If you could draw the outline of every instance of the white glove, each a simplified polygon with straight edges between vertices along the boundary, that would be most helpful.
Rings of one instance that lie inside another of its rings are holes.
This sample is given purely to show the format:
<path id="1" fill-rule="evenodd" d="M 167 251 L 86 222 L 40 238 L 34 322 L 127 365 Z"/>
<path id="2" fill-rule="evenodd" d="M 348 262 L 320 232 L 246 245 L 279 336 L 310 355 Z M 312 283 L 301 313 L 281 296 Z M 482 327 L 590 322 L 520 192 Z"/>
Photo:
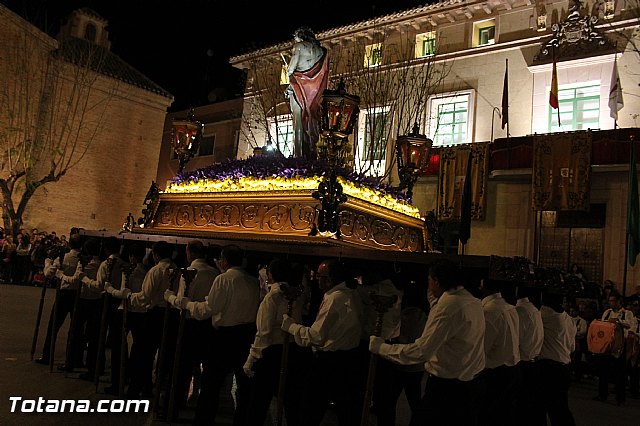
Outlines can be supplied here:
<path id="1" fill-rule="evenodd" d="M 177 298 L 174 302 L 174 306 L 175 306 L 180 309 L 185 310 L 187 309 L 187 306 L 190 301 L 191 303 L 191 299 L 187 297 L 180 297 L 182 298 Z"/>
<path id="2" fill-rule="evenodd" d="M 174 303 L 176 299 L 176 295 L 174 291 L 167 289 L 164 294 L 164 300 L 170 304 L 175 306 Z"/>
<path id="3" fill-rule="evenodd" d="M 74 279 L 75 279 L 80 282 L 85 282 L 83 281 L 86 276 L 86 274 L 82 271 L 77 269 L 74 275 Z"/>
<path id="4" fill-rule="evenodd" d="M 369 347 L 370 352 L 374 354 L 380 354 L 380 351 L 382 346 L 385 342 L 385 340 L 380 337 L 374 336 L 370 336 L 370 340 Z"/>
<path id="5" fill-rule="evenodd" d="M 288 315 L 284 313 L 283 317 L 283 321 L 281 327 L 282 330 L 288 333 L 291 333 L 290 329 L 292 325 L 296 324 L 294 320 Z"/>
<path id="6" fill-rule="evenodd" d="M 126 299 L 131 294 L 131 290 L 129 288 L 125 288 L 121 290 L 113 290 L 110 296 L 121 299 Z"/>
<path id="7" fill-rule="evenodd" d="M 105 282 L 104 291 L 105 291 L 110 294 L 113 295 L 113 293 L 115 290 L 113 286 L 112 286 L 110 282 Z"/>
<path id="8" fill-rule="evenodd" d="M 255 373 L 252 369 L 253 363 L 254 363 L 254 359 L 250 354 L 243 367 L 244 373 L 250 378 L 254 377 Z"/>

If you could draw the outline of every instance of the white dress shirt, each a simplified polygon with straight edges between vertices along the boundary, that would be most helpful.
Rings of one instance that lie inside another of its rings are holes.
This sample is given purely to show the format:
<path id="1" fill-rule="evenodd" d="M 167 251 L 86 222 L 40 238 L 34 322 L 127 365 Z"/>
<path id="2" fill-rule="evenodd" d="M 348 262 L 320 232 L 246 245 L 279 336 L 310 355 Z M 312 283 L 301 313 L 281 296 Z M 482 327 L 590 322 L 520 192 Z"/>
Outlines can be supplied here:
<path id="1" fill-rule="evenodd" d="M 197 271 L 188 287 L 186 296 L 191 300 L 197 302 L 204 302 L 210 293 L 211 287 L 215 279 L 221 273 L 218 269 L 208 264 L 205 259 L 200 258 L 192 261 L 188 269 Z M 177 293 L 177 297 L 184 297 L 186 284 L 183 276 L 181 276 Z M 187 318 L 191 318 L 190 314 L 187 310 Z"/>
<path id="2" fill-rule="evenodd" d="M 77 271 L 83 271 L 86 276 L 82 279 L 83 284 L 80 298 L 93 300 L 101 298 L 102 288 L 96 285 L 87 285 L 86 282 L 96 283 L 96 279 L 101 263 L 98 257 L 93 257 L 83 269 L 81 262 L 77 266 Z"/>
<path id="3" fill-rule="evenodd" d="M 379 354 L 398 364 L 407 365 L 423 362 L 426 371 L 440 378 L 453 379 L 458 379 L 462 381 L 470 381 L 485 368 L 484 336 L 485 332 L 485 319 L 481 302 L 461 286 L 443 293 L 430 311 L 422 336 L 413 343 L 392 345 L 382 344 Z"/>
<path id="4" fill-rule="evenodd" d="M 187 309 L 193 318 L 200 320 L 211 317 L 213 327 L 226 327 L 255 322 L 259 303 L 259 294 L 260 290 L 258 280 L 239 267 L 232 267 L 217 276 L 214 280 L 209 293 L 205 301 L 190 301 L 187 305 Z"/>
<path id="5" fill-rule="evenodd" d="M 76 269 L 80 259 L 80 253 L 78 249 L 73 249 L 64 255 L 62 265 L 61 265 L 58 257 L 53 262 L 52 267 L 56 270 L 55 274 L 58 279 L 60 279 L 60 290 L 77 289 L 78 287 L 78 281 L 75 277 Z"/>
<path id="6" fill-rule="evenodd" d="M 362 329 L 361 321 L 358 310 L 358 302 L 353 291 L 343 282 L 325 292 L 315 321 L 309 328 L 299 324 L 292 324 L 289 331 L 294 337 L 296 343 L 300 346 L 307 347 L 311 346 L 315 350 L 326 352 L 329 351 L 350 350 L 359 346 Z"/>
<path id="7" fill-rule="evenodd" d="M 174 262 L 169 259 L 162 259 L 148 271 L 143 281 L 141 291 L 130 294 L 130 306 L 134 308 L 145 308 L 148 310 L 157 307 L 165 307 L 164 294 L 170 285 L 170 278 L 169 269 L 176 269 L 177 267 Z"/>
<path id="8" fill-rule="evenodd" d="M 82 279 L 83 287 L 83 293 L 86 291 L 92 292 L 99 297 L 104 288 L 106 282 L 110 282 L 113 287 L 117 290 L 120 289 L 122 281 L 122 270 L 124 263 L 118 256 L 112 254 L 98 265 L 97 271 L 92 270 L 95 266 L 93 258 L 91 262 L 91 268 L 88 264 L 84 271 L 86 276 Z M 112 264 L 111 271 L 109 271 L 109 259 L 111 259 Z M 78 265 L 78 272 L 82 269 L 81 265 Z"/>
<path id="9" fill-rule="evenodd" d="M 147 271 L 142 263 L 137 263 L 134 269 L 131 273 L 127 281 L 123 271 L 121 281 L 122 279 L 122 288 L 129 288 L 132 293 L 137 293 L 142 291 L 142 285 L 144 281 Z M 146 308 L 143 306 L 132 306 L 129 303 L 128 310 L 130 312 L 142 313 L 146 312 Z"/>
<path id="10" fill-rule="evenodd" d="M 544 339 L 540 359 L 548 359 L 559 362 L 563 364 L 569 364 L 571 360 L 570 354 L 575 350 L 575 341 L 576 329 L 572 318 L 565 312 L 559 313 L 547 306 L 543 305 L 540 310 L 542 318 L 544 330 Z"/>
<path id="11" fill-rule="evenodd" d="M 540 354 L 543 342 L 544 336 L 543 326 L 541 314 L 537 307 L 526 297 L 517 300 L 516 306 L 516 310 L 519 320 L 519 348 L 521 361 L 531 361 L 536 359 Z"/>
<path id="12" fill-rule="evenodd" d="M 281 283 L 271 284 L 268 292 L 260 304 L 258 309 L 256 321 L 257 330 L 254 341 L 251 347 L 249 356 L 254 360 L 262 358 L 262 351 L 272 345 L 283 344 L 287 333 L 280 328 L 283 321 L 283 315 L 287 313 L 288 309 L 288 302 L 284 294 L 281 290 Z M 301 319 L 301 314 L 302 296 L 293 302 L 291 317 L 298 323 Z"/>
<path id="13" fill-rule="evenodd" d="M 519 348 L 519 321 L 517 312 L 514 306 L 506 302 L 499 291 L 482 299 L 482 304 L 485 317 L 485 332 L 484 343 L 486 359 L 485 364 L 485 368 L 496 368 L 504 365 L 509 366 L 514 366 L 520 361 Z"/>

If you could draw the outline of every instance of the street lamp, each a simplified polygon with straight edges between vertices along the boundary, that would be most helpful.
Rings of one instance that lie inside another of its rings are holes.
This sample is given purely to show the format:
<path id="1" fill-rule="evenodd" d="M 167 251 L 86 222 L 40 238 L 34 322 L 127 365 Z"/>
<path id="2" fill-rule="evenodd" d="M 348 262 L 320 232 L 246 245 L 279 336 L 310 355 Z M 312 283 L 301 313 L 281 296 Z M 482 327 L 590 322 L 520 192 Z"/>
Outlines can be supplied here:
<path id="1" fill-rule="evenodd" d="M 413 126 L 412 132 L 406 135 L 398 136 L 396 143 L 396 149 L 398 166 L 398 170 L 400 181 L 400 189 L 406 189 L 407 196 L 411 198 L 413 194 L 413 187 L 417 180 L 419 174 L 425 170 L 429 163 L 430 151 L 434 142 L 423 134 L 419 134 L 419 126 L 417 122 Z"/>
<path id="2" fill-rule="evenodd" d="M 338 206 L 346 200 L 342 186 L 337 180 L 337 168 L 345 165 L 349 159 L 350 153 L 348 139 L 352 131 L 359 112 L 360 97 L 346 93 L 344 82 L 341 80 L 337 90 L 325 90 L 322 97 L 321 108 L 322 113 L 321 120 L 321 137 L 317 146 L 319 158 L 326 161 L 329 167 L 328 174 L 320 183 L 317 190 L 313 192 L 312 196 L 321 202 L 321 207 L 318 211 L 318 226 L 311 231 L 312 236 L 318 233 L 324 236 L 340 237 L 340 227 L 338 211 Z"/>
<path id="3" fill-rule="evenodd" d="M 197 154 L 199 147 L 202 134 L 203 124 L 195 119 L 193 108 L 188 112 L 187 119 L 173 119 L 172 124 L 171 146 L 179 161 L 178 173 L 182 172 L 187 162 Z"/>

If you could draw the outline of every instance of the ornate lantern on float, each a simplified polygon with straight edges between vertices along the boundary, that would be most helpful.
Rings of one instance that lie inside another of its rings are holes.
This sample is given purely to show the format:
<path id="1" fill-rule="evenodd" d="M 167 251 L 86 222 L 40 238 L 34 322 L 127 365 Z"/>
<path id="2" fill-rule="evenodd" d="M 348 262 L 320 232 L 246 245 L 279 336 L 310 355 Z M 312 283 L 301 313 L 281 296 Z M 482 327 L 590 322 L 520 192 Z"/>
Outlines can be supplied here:
<path id="1" fill-rule="evenodd" d="M 317 229 L 314 225 L 311 235 L 319 233 L 324 236 L 332 236 L 338 238 L 340 234 L 340 228 L 338 206 L 346 200 L 342 186 L 337 179 L 336 168 L 344 166 L 350 159 L 351 151 L 348 139 L 352 132 L 359 113 L 360 97 L 346 93 L 344 82 L 341 80 L 337 90 L 325 90 L 322 97 L 321 108 L 322 113 L 321 120 L 321 137 L 317 146 L 319 159 L 326 161 L 329 167 L 328 173 L 320 183 L 318 189 L 311 195 L 322 203 L 318 211 Z"/>
<path id="2" fill-rule="evenodd" d="M 412 132 L 406 135 L 398 136 L 396 143 L 396 148 L 398 167 L 398 172 L 400 180 L 400 189 L 406 189 L 407 196 L 411 198 L 413 194 L 413 189 L 418 177 L 427 167 L 429 163 L 430 152 L 434 141 L 419 133 L 419 126 L 417 122 L 413 126 Z"/>
<path id="3" fill-rule="evenodd" d="M 327 161 L 330 167 L 344 166 L 348 162 L 348 157 L 351 153 L 348 141 L 349 136 L 352 132 L 359 113 L 359 106 L 360 100 L 359 96 L 349 94 L 346 92 L 344 83 L 341 79 L 337 90 L 324 90 L 321 103 L 321 137 L 318 146 L 318 153 L 319 159 Z"/>
<path id="4" fill-rule="evenodd" d="M 203 124 L 195 119 L 194 112 L 192 108 L 185 119 L 173 119 L 172 126 L 171 145 L 175 154 L 179 161 L 178 173 L 182 172 L 187 162 L 197 154 L 202 136 Z"/>

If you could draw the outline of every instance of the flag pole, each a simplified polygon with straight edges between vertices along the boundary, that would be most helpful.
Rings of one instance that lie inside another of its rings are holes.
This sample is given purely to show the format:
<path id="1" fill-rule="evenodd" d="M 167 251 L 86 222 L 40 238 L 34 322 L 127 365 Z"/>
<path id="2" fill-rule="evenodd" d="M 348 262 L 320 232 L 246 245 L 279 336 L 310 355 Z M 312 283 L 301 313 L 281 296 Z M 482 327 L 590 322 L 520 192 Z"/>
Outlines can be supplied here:
<path id="1" fill-rule="evenodd" d="M 507 115 L 506 125 L 507 133 L 507 138 L 508 140 L 510 136 L 510 132 L 509 115 Z M 506 66 L 506 70 L 505 72 L 507 76 L 508 76 L 508 58 L 505 58 Z M 508 107 L 508 96 L 507 98 L 507 109 Z M 508 77 L 507 78 L 506 76 L 506 81 L 508 81 Z M 507 82 L 507 86 L 508 88 L 508 84 Z"/>
<path id="2" fill-rule="evenodd" d="M 629 174 L 627 208 L 627 215 L 625 239 L 625 254 L 623 278 L 623 283 L 622 292 L 623 298 L 626 294 L 626 290 L 628 273 L 629 255 L 629 240 L 631 236 L 630 223 L 631 209 L 632 203 L 637 203 L 637 200 L 633 200 L 630 198 L 637 198 L 637 174 L 633 172 L 636 170 L 635 163 L 636 160 L 635 155 L 635 143 L 634 136 L 630 134 L 630 151 Z M 632 191 L 632 179 L 636 179 L 636 193 L 635 197 Z M 632 262 L 635 266 L 635 257 Z M 638 253 L 634 251 L 634 257 Z M 633 210 L 636 214 L 637 211 Z"/>

